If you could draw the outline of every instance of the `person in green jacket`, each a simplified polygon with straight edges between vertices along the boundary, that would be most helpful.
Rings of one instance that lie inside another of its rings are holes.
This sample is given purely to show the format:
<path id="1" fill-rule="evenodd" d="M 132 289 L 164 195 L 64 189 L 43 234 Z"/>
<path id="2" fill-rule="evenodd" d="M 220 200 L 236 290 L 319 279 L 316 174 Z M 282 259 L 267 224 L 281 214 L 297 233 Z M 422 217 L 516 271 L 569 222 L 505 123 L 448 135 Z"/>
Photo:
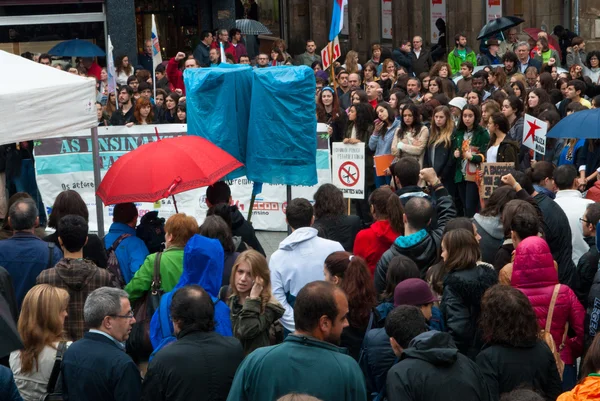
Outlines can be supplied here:
<path id="1" fill-rule="evenodd" d="M 455 41 L 456 47 L 452 50 L 448 56 L 448 64 L 450 65 L 452 72 L 452 76 L 460 72 L 460 67 L 462 62 L 468 61 L 472 63 L 474 67 L 477 66 L 477 58 L 475 52 L 471 48 L 467 46 L 467 39 L 465 35 L 461 33 L 455 35 Z"/>
<path id="2" fill-rule="evenodd" d="M 479 190 L 476 182 L 477 178 L 477 171 L 481 163 L 485 161 L 485 156 L 490 139 L 488 131 L 480 125 L 481 114 L 478 107 L 468 104 L 462 109 L 461 118 L 457 131 L 456 130 L 454 156 L 457 160 L 456 164 L 455 181 L 458 193 L 464 208 L 464 216 L 472 218 L 477 211 L 480 203 Z"/>
<path id="3" fill-rule="evenodd" d="M 178 282 L 183 270 L 183 266 L 184 248 L 187 242 L 193 235 L 198 233 L 198 225 L 196 219 L 191 216 L 187 216 L 183 213 L 179 213 L 170 217 L 165 224 L 165 251 L 161 254 L 160 265 L 161 289 L 165 292 L 171 291 Z M 147 256 L 143 264 L 124 289 L 129 295 L 129 299 L 131 303 L 142 297 L 146 292 L 150 290 L 153 278 L 154 266 L 157 254 L 156 253 Z"/>
<path id="4" fill-rule="evenodd" d="M 230 287 L 232 294 L 227 302 L 231 312 L 231 319 L 233 335 L 240 340 L 246 355 L 258 348 L 271 345 L 270 328 L 284 314 L 285 310 L 271 293 L 270 274 L 266 257 L 254 250 L 246 250 L 238 256 L 233 266 L 231 274 Z"/>
<path id="5" fill-rule="evenodd" d="M 364 377 L 358 363 L 347 354 L 345 349 L 334 345 L 339 343 L 343 329 L 348 326 L 347 316 L 349 312 L 347 299 L 343 291 L 330 282 L 316 281 L 308 284 L 299 291 L 294 306 L 295 332 L 289 335 L 282 344 L 257 349 L 247 356 L 236 372 L 227 401 L 272 401 L 292 392 L 311 395 L 323 401 L 363 401 L 368 400 Z"/>

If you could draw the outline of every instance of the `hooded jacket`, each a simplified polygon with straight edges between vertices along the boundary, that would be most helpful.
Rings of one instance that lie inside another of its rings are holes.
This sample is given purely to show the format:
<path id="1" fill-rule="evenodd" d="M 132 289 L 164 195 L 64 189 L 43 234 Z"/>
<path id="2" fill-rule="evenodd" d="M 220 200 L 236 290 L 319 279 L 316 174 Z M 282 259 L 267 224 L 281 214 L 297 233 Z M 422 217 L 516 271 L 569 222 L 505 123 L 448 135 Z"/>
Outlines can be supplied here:
<path id="1" fill-rule="evenodd" d="M 519 244 L 515 251 L 511 281 L 512 286 L 520 290 L 529 298 L 537 317 L 538 323 L 541 328 L 545 327 L 550 303 L 555 285 L 559 283 L 558 274 L 554 266 L 553 258 L 547 243 L 540 237 L 528 237 Z M 567 285 L 561 285 L 555 306 L 550 332 L 558 348 L 563 342 L 563 337 L 566 323 L 569 323 L 569 332 L 574 332 L 575 336 L 567 336 L 563 349 L 560 354 L 564 364 L 574 364 L 576 360 L 582 353 L 584 331 L 583 327 L 584 321 L 584 310 L 574 293 Z"/>
<path id="2" fill-rule="evenodd" d="M 230 313 L 229 307 L 217 297 L 222 284 L 222 274 L 224 267 L 224 251 L 219 241 L 195 234 L 187 243 L 184 249 L 183 271 L 179 280 L 172 291 L 164 294 L 161 299 L 159 308 L 155 311 L 150 324 L 150 337 L 155 353 L 170 342 L 175 341 L 170 313 L 171 300 L 174 294 L 178 289 L 188 285 L 199 285 L 210 295 L 215 305 L 215 313 L 214 317 L 216 325 L 215 332 L 224 336 L 232 336 Z"/>
<path id="3" fill-rule="evenodd" d="M 280 243 L 278 250 L 273 253 L 270 259 L 269 264 L 271 275 L 271 283 L 273 295 L 285 309 L 285 313 L 280 320 L 285 329 L 291 332 L 295 329 L 293 310 L 296 294 L 308 283 L 324 279 L 323 267 L 326 258 L 332 253 L 338 251 L 344 251 L 342 245 L 337 242 L 317 237 L 317 230 L 311 227 L 303 227 L 295 230 Z"/>
<path id="4" fill-rule="evenodd" d="M 460 72 L 461 64 L 463 61 L 458 53 L 458 49 L 456 47 L 448 54 L 448 64 L 450 65 L 452 72 L 451 70 L 452 75 L 456 74 Z M 466 54 L 466 60 L 472 63 L 475 68 L 477 65 L 477 57 L 474 51 L 470 47 L 466 46 L 465 48 Z"/>
<path id="5" fill-rule="evenodd" d="M 596 375 L 590 375 L 587 377 L 572 390 L 564 393 L 557 398 L 557 401 L 595 401 L 600 400 L 600 376 Z"/>
<path id="6" fill-rule="evenodd" d="M 451 393 L 453 400 L 474 400 L 485 401 L 491 399 L 488 387 L 477 365 L 459 352 L 449 334 L 433 331 L 429 331 L 416 336 L 402 352 L 400 362 L 390 369 L 387 378 L 387 397 L 389 401 L 411 400 L 416 401 L 441 400 L 447 399 Z"/>
<path id="7" fill-rule="evenodd" d="M 357 216 L 352 215 L 348 216 L 344 214 L 337 216 L 323 216 L 313 222 L 313 228 L 317 229 L 319 237 L 338 242 L 343 246 L 346 251 L 352 252 L 356 236 L 360 230 L 362 225 L 360 218 Z"/>
<path id="8" fill-rule="evenodd" d="M 264 256 L 266 256 L 265 252 L 259 241 L 256 236 L 255 231 L 251 224 L 246 220 L 240 212 L 237 206 L 234 205 L 230 207 L 232 224 L 232 235 L 241 237 L 243 241 L 253 249 L 259 252 Z"/>
<path id="9" fill-rule="evenodd" d="M 65 289 L 69 294 L 69 301 L 67 309 L 68 315 L 65 319 L 64 329 L 68 335 L 68 338 L 74 341 L 81 339 L 86 331 L 83 312 L 85 301 L 91 292 L 101 287 L 111 286 L 112 276 L 107 270 L 98 268 L 93 262 L 83 259 L 71 259 L 63 258 L 56 264 L 54 268 L 42 271 L 36 280 L 36 284 L 46 284 Z"/>
<path id="10" fill-rule="evenodd" d="M 358 232 L 355 239 L 353 253 L 357 256 L 359 256 L 366 260 L 371 276 L 374 276 L 377 264 L 383 254 L 390 248 L 393 243 L 401 234 L 394 231 L 391 226 L 389 220 L 378 220 L 368 228 Z"/>
<path id="11" fill-rule="evenodd" d="M 473 360 L 483 347 L 483 342 L 478 324 L 480 314 L 481 300 L 486 290 L 498 283 L 498 275 L 491 265 L 479 264 L 471 268 L 450 272 L 444 280 L 444 288 L 440 306 L 448 332 L 452 337 L 459 351 Z"/>
<path id="12" fill-rule="evenodd" d="M 483 216 L 478 213 L 474 215 L 473 222 L 477 228 L 477 230 L 481 237 L 479 245 L 480 245 L 482 259 L 481 260 L 487 263 L 494 263 L 495 255 L 502 245 L 504 241 L 504 229 L 500 220 L 500 216 Z"/>
<path id="13" fill-rule="evenodd" d="M 500 143 L 498 150 L 497 157 L 497 162 L 514 162 L 514 168 L 518 169 L 520 164 L 519 157 L 520 148 L 517 142 L 507 137 Z"/>
<path id="14" fill-rule="evenodd" d="M 434 228 L 429 227 L 407 236 L 402 236 L 398 237 L 389 250 L 384 253 L 377 265 L 375 276 L 375 288 L 380 295 L 385 289 L 388 266 L 393 257 L 399 255 L 407 256 L 415 262 L 421 271 L 421 278 L 424 279 L 428 268 L 437 262 L 441 251 L 441 237 L 447 222 L 456 216 L 456 210 L 454 206 L 452 198 L 444 187 L 440 187 L 435 191 L 434 195 L 437 220 L 437 226 Z"/>

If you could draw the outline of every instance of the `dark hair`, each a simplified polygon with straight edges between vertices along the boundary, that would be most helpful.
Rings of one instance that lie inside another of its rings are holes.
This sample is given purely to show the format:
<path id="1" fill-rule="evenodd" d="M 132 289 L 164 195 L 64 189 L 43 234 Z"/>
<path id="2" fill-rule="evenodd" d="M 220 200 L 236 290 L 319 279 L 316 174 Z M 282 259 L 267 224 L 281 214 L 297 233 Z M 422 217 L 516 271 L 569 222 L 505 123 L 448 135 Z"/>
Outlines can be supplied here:
<path id="1" fill-rule="evenodd" d="M 462 32 L 456 33 L 454 37 L 455 43 L 459 42 L 459 41 L 461 37 L 465 37 L 466 39 L 466 34 Z"/>
<path id="2" fill-rule="evenodd" d="M 131 82 L 135 81 L 139 82 L 138 77 L 136 75 L 132 75 L 127 78 L 127 85 L 129 86 Z M 138 88 L 139 90 L 139 87 Z"/>
<path id="3" fill-rule="evenodd" d="M 509 93 L 512 95 L 516 96 L 514 91 L 513 86 L 517 86 L 519 89 L 521 94 L 517 97 L 520 98 L 524 105 L 525 105 L 527 98 L 527 91 L 524 85 L 520 80 L 516 80 L 516 81 L 510 84 L 510 89 Z"/>
<path id="4" fill-rule="evenodd" d="M 165 66 L 161 64 L 160 64 L 156 66 L 155 71 L 160 73 L 165 74 L 166 70 Z M 157 90 L 159 89 L 158 87 Z"/>
<path id="5" fill-rule="evenodd" d="M 547 122 L 548 124 L 548 131 L 552 129 L 553 126 L 557 124 L 560 120 L 560 116 L 558 112 L 552 109 L 539 113 L 538 117 L 539 119 Z M 545 105 L 541 105 L 542 107 Z M 547 143 L 547 147 L 549 146 Z M 555 106 L 550 105 L 553 107 Z M 551 139 L 553 138 L 548 138 Z"/>
<path id="6" fill-rule="evenodd" d="M 368 198 L 369 205 L 373 206 L 374 211 L 379 218 L 383 218 L 390 222 L 390 225 L 393 230 L 400 235 L 402 235 L 404 231 L 403 216 L 403 207 L 399 197 L 388 187 L 384 187 L 375 189 Z"/>
<path id="7" fill-rule="evenodd" d="M 408 257 L 403 255 L 397 255 L 392 258 L 389 263 L 386 275 L 386 287 L 384 291 L 381 295 L 381 300 L 388 300 L 394 296 L 394 290 L 399 283 L 410 278 L 421 278 L 420 270 L 414 261 Z"/>
<path id="8" fill-rule="evenodd" d="M 499 216 L 501 215 L 506 204 L 516 198 L 516 191 L 512 187 L 504 185 L 499 187 L 493 192 L 484 208 L 481 210 L 480 215 L 485 216 Z"/>
<path id="9" fill-rule="evenodd" d="M 474 64 L 468 61 L 465 61 L 460 64 L 461 67 L 465 66 L 466 67 L 472 72 L 474 69 Z"/>
<path id="10" fill-rule="evenodd" d="M 211 332 L 215 330 L 214 313 L 214 304 L 209 294 L 199 285 L 191 284 L 193 285 L 187 285 L 175 291 L 172 298 L 170 310 L 172 320 L 177 323 L 181 331 L 190 330 L 204 332 Z"/>
<path id="11" fill-rule="evenodd" d="M 461 116 L 459 124 L 458 129 L 463 131 L 467 131 L 467 128 L 463 120 L 463 115 L 465 111 L 470 110 L 474 115 L 473 129 L 477 128 L 480 122 L 481 117 L 481 113 L 478 107 L 470 104 L 466 104 L 461 113 Z"/>
<path id="12" fill-rule="evenodd" d="M 580 97 L 584 97 L 586 89 L 586 85 L 583 81 L 576 79 L 568 81 L 568 86 L 573 86 L 576 92 L 579 91 L 580 93 Z M 590 53 L 588 53 L 588 57 L 590 57 Z"/>
<path id="13" fill-rule="evenodd" d="M 532 181 L 530 176 L 529 176 L 525 173 L 521 171 L 513 170 L 511 173 L 515 179 L 528 194 L 531 195 L 535 192 Z"/>
<path id="14" fill-rule="evenodd" d="M 224 203 L 228 204 L 230 200 L 231 194 L 231 190 L 228 184 L 223 181 L 219 181 L 210 186 L 207 187 L 206 194 L 206 199 L 211 205 L 215 205 L 220 203 Z"/>
<path id="15" fill-rule="evenodd" d="M 349 324 L 353 327 L 364 329 L 368 324 L 371 311 L 377 304 L 377 296 L 371 275 L 364 259 L 344 251 L 339 251 L 331 254 L 326 258 L 324 263 L 325 267 L 332 276 L 336 276 L 342 279 L 339 286 L 345 293 L 348 299 L 349 312 L 348 316 Z"/>
<path id="16" fill-rule="evenodd" d="M 510 392 L 502 394 L 500 397 L 500 401 L 544 401 L 545 399 L 544 397 L 532 389 L 526 388 L 519 388 Z"/>
<path id="17" fill-rule="evenodd" d="M 385 322 L 385 330 L 387 335 L 395 340 L 401 348 L 407 348 L 412 340 L 417 336 L 429 330 L 428 329 L 425 317 L 418 307 L 410 305 L 400 305 L 392 310 L 387 316 Z"/>
<path id="18" fill-rule="evenodd" d="M 501 220 L 502 226 L 504 229 L 504 234 L 505 238 L 510 238 L 510 234 L 511 230 L 515 230 L 512 225 L 513 218 L 518 215 L 524 215 L 529 214 L 534 217 L 535 224 L 531 225 L 529 224 L 530 220 L 528 220 L 528 224 L 524 227 L 523 236 L 521 236 L 521 232 L 517 232 L 520 238 L 523 239 L 530 236 L 535 235 L 539 232 L 539 218 L 537 210 L 532 204 L 527 201 L 519 199 L 514 199 L 507 203 L 502 213 Z"/>
<path id="19" fill-rule="evenodd" d="M 408 110 L 412 113 L 413 117 L 413 123 L 411 128 L 416 130 L 417 132 L 421 129 L 422 125 L 421 118 L 421 114 L 418 107 L 413 103 L 411 102 L 404 108 L 400 117 L 401 129 L 397 131 L 397 136 L 399 139 L 403 138 L 406 132 L 409 128 L 404 122 L 403 115 L 404 111 Z"/>
<path id="20" fill-rule="evenodd" d="M 136 205 L 133 203 L 121 203 L 114 206 L 113 213 L 113 221 L 117 223 L 128 224 L 138 216 L 138 211 Z"/>
<path id="21" fill-rule="evenodd" d="M 15 231 L 30 230 L 34 228 L 38 214 L 38 210 L 35 201 L 31 198 L 21 198 L 11 205 L 9 210 L 10 226 Z"/>
<path id="22" fill-rule="evenodd" d="M 490 120 L 496 125 L 498 125 L 498 128 L 502 133 L 507 134 L 510 129 L 510 124 L 508 120 L 502 112 L 495 112 L 490 116 Z M 490 144 L 494 144 L 497 138 L 495 133 L 490 135 Z"/>
<path id="23" fill-rule="evenodd" d="M 119 95 L 122 91 L 126 91 L 130 97 L 133 95 L 133 89 L 128 85 L 120 85 L 118 88 L 118 93 Z"/>
<path id="24" fill-rule="evenodd" d="M 535 163 L 532 167 L 527 170 L 526 173 L 530 178 L 533 184 L 538 184 L 547 178 L 551 178 L 552 180 L 554 174 L 555 168 L 553 164 L 549 162 L 545 161 L 540 161 Z"/>
<path id="25" fill-rule="evenodd" d="M 502 59 L 502 63 L 504 63 L 506 61 L 511 61 L 516 64 L 518 62 L 518 58 L 516 54 L 515 53 L 511 51 L 507 51 L 503 56 Z"/>
<path id="26" fill-rule="evenodd" d="M 327 216 L 339 216 L 345 214 L 345 204 L 342 191 L 332 184 L 323 184 L 318 189 L 314 195 L 314 215 L 316 219 Z"/>
<path id="27" fill-rule="evenodd" d="M 494 91 L 491 97 L 492 101 L 493 100 L 500 105 L 507 99 L 509 95 L 504 91 L 502 90 L 498 90 Z"/>
<path id="28" fill-rule="evenodd" d="M 517 348 L 532 347 L 538 340 L 539 329 L 536 314 L 527 296 L 519 290 L 509 286 L 497 284 L 486 290 L 481 302 L 481 312 L 479 323 L 485 342 L 491 345 L 503 345 Z"/>
<path id="29" fill-rule="evenodd" d="M 473 222 L 470 218 L 464 217 L 456 217 L 450 220 L 449 220 L 444 229 L 443 234 L 445 234 L 450 231 L 458 229 L 464 229 L 468 231 L 473 231 Z"/>
<path id="30" fill-rule="evenodd" d="M 571 111 L 573 112 L 577 112 L 581 111 L 588 110 L 588 108 L 580 103 L 578 102 L 570 102 L 567 106 L 566 111 L 567 109 L 567 112 Z"/>
<path id="31" fill-rule="evenodd" d="M 453 230 L 445 234 L 442 240 L 443 244 L 448 256 L 444 263 L 446 273 L 447 272 L 458 271 L 463 270 L 467 270 L 475 267 L 480 259 L 481 254 L 479 246 L 472 229 L 468 230 L 460 228 L 459 229 Z"/>
<path id="32" fill-rule="evenodd" d="M 146 82 L 145 81 L 141 81 L 143 82 L 140 82 L 138 88 L 138 92 L 140 92 L 140 93 L 145 90 L 153 91 L 152 90 L 152 86 Z"/>
<path id="33" fill-rule="evenodd" d="M 539 75 L 541 88 L 545 90 L 546 92 L 550 93 L 551 90 L 555 89 L 555 84 L 553 79 L 551 73 L 547 72 L 544 72 Z"/>
<path id="34" fill-rule="evenodd" d="M 558 167 L 554 170 L 553 178 L 555 183 L 559 190 L 565 190 L 572 189 L 574 180 L 577 178 L 577 169 L 572 165 L 568 164 L 566 165 L 562 165 Z"/>
<path id="35" fill-rule="evenodd" d="M 232 229 L 232 225 L 231 208 L 228 204 L 224 203 L 220 203 L 210 207 L 207 212 L 207 216 L 211 216 L 215 215 L 220 217 L 223 219 L 230 229 Z"/>
<path id="36" fill-rule="evenodd" d="M 59 220 L 57 234 L 65 249 L 70 252 L 79 252 L 84 246 L 88 237 L 88 223 L 82 216 L 76 215 L 66 215 Z"/>
<path id="37" fill-rule="evenodd" d="M 585 63 L 588 68 L 592 68 L 591 65 L 591 58 L 594 57 L 596 57 L 600 62 L 600 51 L 594 50 L 591 51 L 587 53 L 587 54 Z M 582 94 L 583 96 L 583 91 Z"/>
<path id="38" fill-rule="evenodd" d="M 392 170 L 395 177 L 397 177 L 401 185 L 404 187 L 417 185 L 419 181 L 420 165 L 416 159 L 412 157 L 404 157 L 400 159 L 400 160 L 393 164 Z"/>
<path id="39" fill-rule="evenodd" d="M 303 198 L 295 198 L 290 201 L 287 206 L 286 213 L 286 218 L 289 225 L 294 229 L 298 229 L 304 227 L 310 227 L 313 217 L 313 207 L 309 201 Z"/>
<path id="40" fill-rule="evenodd" d="M 355 122 L 349 121 L 348 124 L 353 124 L 356 128 L 357 134 L 367 133 L 370 134 L 372 130 L 373 122 L 373 115 L 374 111 L 371 105 L 367 103 L 359 103 L 357 104 L 352 104 L 349 108 L 354 108 L 356 112 L 356 117 L 354 121 Z"/>
<path id="41" fill-rule="evenodd" d="M 71 190 L 65 190 L 58 194 L 52 207 L 52 210 L 48 219 L 48 226 L 57 229 L 59 220 L 67 214 L 82 216 L 87 223 L 89 216 L 89 212 L 85 203 L 78 192 Z"/>
<path id="42" fill-rule="evenodd" d="M 336 291 L 343 292 L 333 284 L 325 281 L 314 281 L 305 285 L 298 293 L 294 305 L 294 321 L 296 330 L 306 332 L 310 332 L 318 326 L 320 318 L 324 316 L 328 317 L 335 326 L 336 318 L 340 312 L 337 307 L 335 296 Z"/>
<path id="43" fill-rule="evenodd" d="M 592 203 L 587 206 L 585 214 L 588 223 L 594 225 L 594 229 L 600 220 L 600 204 L 598 203 Z"/>
<path id="44" fill-rule="evenodd" d="M 206 237 L 219 240 L 225 252 L 233 253 L 236 249 L 232 236 L 231 228 L 223 218 L 217 215 L 210 215 L 212 216 L 207 216 L 202 224 L 199 228 L 199 234 Z"/>
<path id="45" fill-rule="evenodd" d="M 237 28 L 231 28 L 229 31 L 229 33 L 230 39 L 236 35 L 238 33 L 242 34 L 241 33 L 241 30 Z"/>
<path id="46" fill-rule="evenodd" d="M 537 236 L 540 231 L 540 222 L 539 218 L 536 213 L 525 212 L 523 213 L 514 215 L 510 222 L 510 230 L 515 232 L 519 237 L 522 240 L 529 237 Z"/>
<path id="47" fill-rule="evenodd" d="M 388 121 L 383 121 L 383 125 L 382 132 L 385 132 L 385 130 L 389 129 L 393 124 L 395 120 L 395 113 L 392 107 L 386 102 L 379 102 L 375 110 L 380 107 L 384 108 L 388 113 Z"/>
<path id="48" fill-rule="evenodd" d="M 515 112 L 516 117 L 515 122 L 520 118 L 524 110 L 524 104 L 521 98 L 518 97 L 514 95 L 510 95 L 506 100 L 508 101 L 510 106 Z M 516 82 L 520 83 L 521 85 L 523 84 L 518 81 Z"/>
<path id="49" fill-rule="evenodd" d="M 212 35 L 212 32 L 208 30 L 203 30 L 200 34 L 200 39 L 202 40 L 206 39 L 209 35 Z"/>
<path id="50" fill-rule="evenodd" d="M 429 224 L 433 216 L 434 210 L 429 200 L 421 197 L 413 197 L 405 204 L 405 213 L 407 222 L 413 229 L 418 230 L 426 228 Z"/>

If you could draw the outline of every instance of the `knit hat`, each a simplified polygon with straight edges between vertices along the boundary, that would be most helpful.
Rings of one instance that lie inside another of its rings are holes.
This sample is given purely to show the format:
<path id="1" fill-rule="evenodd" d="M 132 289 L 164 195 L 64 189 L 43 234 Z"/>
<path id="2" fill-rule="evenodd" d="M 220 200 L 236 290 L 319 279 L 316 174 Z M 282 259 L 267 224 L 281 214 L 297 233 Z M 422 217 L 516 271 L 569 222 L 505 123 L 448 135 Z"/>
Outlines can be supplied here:
<path id="1" fill-rule="evenodd" d="M 433 294 L 429 286 L 424 280 L 416 278 L 410 278 L 399 283 L 394 290 L 394 307 L 402 305 L 408 305 L 417 306 L 426 305 L 437 301 L 437 299 Z"/>
<path id="2" fill-rule="evenodd" d="M 458 108 L 461 110 L 463 110 L 467 103 L 466 99 L 465 99 L 461 97 L 454 97 L 448 104 L 449 106 L 453 106 Z"/>

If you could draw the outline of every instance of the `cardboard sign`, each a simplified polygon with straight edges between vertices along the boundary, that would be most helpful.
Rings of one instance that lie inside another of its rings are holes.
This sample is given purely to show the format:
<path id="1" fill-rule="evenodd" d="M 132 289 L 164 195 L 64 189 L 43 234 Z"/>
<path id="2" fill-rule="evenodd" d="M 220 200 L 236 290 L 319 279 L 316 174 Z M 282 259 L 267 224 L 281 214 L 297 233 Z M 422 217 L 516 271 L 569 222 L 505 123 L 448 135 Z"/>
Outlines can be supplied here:
<path id="1" fill-rule="evenodd" d="M 546 147 L 546 137 L 548 125 L 546 122 L 527 114 L 525 114 L 523 130 L 523 145 L 531 149 L 540 154 L 544 155 Z"/>
<path id="2" fill-rule="evenodd" d="M 500 185 L 502 176 L 509 174 L 514 170 L 514 163 L 510 162 L 503 162 L 501 163 L 482 163 L 481 166 L 482 178 L 479 186 L 480 198 L 485 199 L 489 198 L 495 189 Z"/>
<path id="3" fill-rule="evenodd" d="M 365 194 L 364 190 L 365 184 L 365 143 L 351 144 L 333 143 L 332 164 L 332 183 L 344 193 L 344 197 L 350 199 L 364 199 Z"/>
<path id="4" fill-rule="evenodd" d="M 333 42 L 329 42 L 326 47 L 321 50 L 321 57 L 324 70 L 326 70 L 330 65 L 330 63 L 338 59 L 341 55 L 341 50 L 339 40 L 337 35 Z"/>

